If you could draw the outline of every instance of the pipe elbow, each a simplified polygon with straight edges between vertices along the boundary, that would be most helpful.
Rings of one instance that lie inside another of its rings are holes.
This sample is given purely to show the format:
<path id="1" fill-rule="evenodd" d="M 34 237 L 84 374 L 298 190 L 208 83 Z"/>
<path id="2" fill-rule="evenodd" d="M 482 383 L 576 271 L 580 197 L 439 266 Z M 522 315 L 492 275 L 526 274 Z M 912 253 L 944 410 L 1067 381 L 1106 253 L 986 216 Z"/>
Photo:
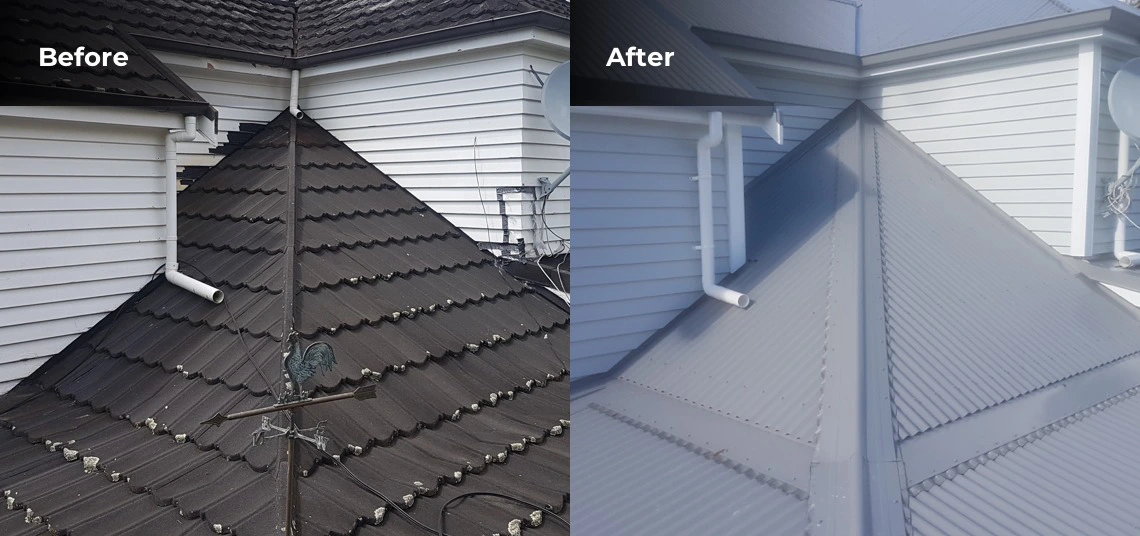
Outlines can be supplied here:
<path id="1" fill-rule="evenodd" d="M 193 293 L 216 304 L 220 304 L 224 299 L 224 293 L 219 289 L 174 270 L 168 268 L 165 272 L 165 276 L 168 282 Z"/>
<path id="2" fill-rule="evenodd" d="M 718 300 L 740 308 L 746 308 L 751 304 L 751 300 L 749 296 L 745 294 L 717 285 L 709 283 L 704 283 L 703 287 L 705 294 Z"/>
<path id="3" fill-rule="evenodd" d="M 708 122 L 709 130 L 707 134 L 698 139 L 698 148 L 701 150 L 708 150 L 719 145 L 723 139 L 723 117 L 722 112 L 718 111 L 709 112 L 709 120 Z"/>

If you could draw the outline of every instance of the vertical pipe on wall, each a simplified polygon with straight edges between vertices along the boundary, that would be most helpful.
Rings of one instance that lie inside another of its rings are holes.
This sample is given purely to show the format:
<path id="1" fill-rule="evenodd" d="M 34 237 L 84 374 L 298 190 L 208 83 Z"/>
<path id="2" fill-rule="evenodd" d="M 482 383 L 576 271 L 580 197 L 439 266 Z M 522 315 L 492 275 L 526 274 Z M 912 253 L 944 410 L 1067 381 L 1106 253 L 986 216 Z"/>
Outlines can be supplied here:
<path id="1" fill-rule="evenodd" d="M 700 227 L 700 246 L 702 273 L 702 288 L 707 295 L 735 306 L 743 308 L 749 306 L 750 298 L 743 294 L 715 284 L 715 249 L 712 192 L 712 176 L 711 153 L 712 148 L 722 143 L 724 131 L 721 112 L 709 112 L 708 132 L 697 141 L 697 176 L 693 178 L 698 182 L 699 219 Z"/>

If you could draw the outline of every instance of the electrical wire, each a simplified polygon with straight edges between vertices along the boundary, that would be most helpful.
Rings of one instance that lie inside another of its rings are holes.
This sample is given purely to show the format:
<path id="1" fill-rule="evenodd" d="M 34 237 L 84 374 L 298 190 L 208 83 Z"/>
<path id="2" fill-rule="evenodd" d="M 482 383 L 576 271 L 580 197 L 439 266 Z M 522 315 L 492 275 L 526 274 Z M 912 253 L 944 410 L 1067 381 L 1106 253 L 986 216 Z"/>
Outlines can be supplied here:
<path id="1" fill-rule="evenodd" d="M 488 213 L 487 212 L 481 184 L 479 176 L 477 154 L 477 149 L 478 137 L 476 136 L 473 141 L 473 163 L 474 175 L 477 187 L 477 192 L 480 202 L 480 209 L 484 216 L 486 229 L 488 234 L 488 242 L 493 242 L 490 236 L 491 232 L 491 227 Z"/>
<path id="2" fill-rule="evenodd" d="M 493 492 L 469 492 L 457 496 L 451 499 L 441 507 L 439 516 L 438 527 L 435 533 L 438 536 L 445 536 L 444 532 L 446 511 L 452 504 L 470 497 L 479 496 L 489 496 L 509 500 L 543 513 L 555 519 L 568 528 L 570 527 L 570 523 L 557 514 L 551 509 L 507 495 Z"/>
<path id="3" fill-rule="evenodd" d="M 245 351 L 244 356 L 260 377 L 265 383 L 267 388 L 274 398 L 280 400 L 273 386 L 273 384 L 253 359 L 251 349 L 244 337 L 242 328 L 237 324 L 235 315 L 232 312 L 229 301 L 223 300 L 223 303 L 231 320 L 231 324 L 237 331 L 240 340 L 244 347 Z M 209 276 L 199 268 L 188 262 L 183 261 L 178 264 L 188 266 L 194 270 L 205 280 L 209 280 Z"/>
<path id="4" fill-rule="evenodd" d="M 548 508 L 537 506 L 527 501 L 510 496 L 491 492 L 474 492 L 458 496 L 442 506 L 440 510 L 440 526 L 434 529 L 423 523 L 407 512 L 397 503 L 370 485 L 354 473 L 339 459 L 330 455 L 307 442 L 302 442 L 317 452 L 322 459 L 330 460 L 344 471 L 345 475 L 359 488 L 382 500 L 395 514 L 416 527 L 429 534 L 433 534 L 437 536 L 449 536 L 443 529 L 443 519 L 450 504 L 458 499 L 474 495 L 494 495 L 542 511 L 558 520 L 569 527 L 567 521 Z"/>
<path id="5" fill-rule="evenodd" d="M 1140 159 L 1124 174 L 1119 176 L 1106 186 L 1104 215 L 1116 214 L 1128 222 L 1134 227 L 1140 228 L 1128 215 L 1129 210 L 1132 200 L 1132 191 L 1136 185 L 1136 172 L 1140 165 Z"/>

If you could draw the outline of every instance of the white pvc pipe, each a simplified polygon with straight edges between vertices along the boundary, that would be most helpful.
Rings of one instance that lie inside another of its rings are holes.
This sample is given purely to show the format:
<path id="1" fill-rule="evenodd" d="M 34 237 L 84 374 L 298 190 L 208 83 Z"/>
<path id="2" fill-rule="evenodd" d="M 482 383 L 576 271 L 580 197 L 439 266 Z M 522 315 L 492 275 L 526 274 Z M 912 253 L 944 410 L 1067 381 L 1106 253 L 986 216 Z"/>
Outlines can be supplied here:
<path id="1" fill-rule="evenodd" d="M 750 304 L 750 298 L 746 295 L 715 284 L 715 250 L 713 228 L 711 149 L 721 143 L 723 138 L 722 112 L 709 112 L 708 133 L 700 138 L 697 143 L 697 170 L 698 174 L 695 178 L 698 182 L 701 263 L 702 269 L 702 288 L 707 295 L 735 306 L 743 308 Z"/>
<path id="2" fill-rule="evenodd" d="M 215 303 L 221 303 L 224 298 L 223 291 L 178 272 L 177 249 L 177 143 L 195 140 L 196 116 L 185 116 L 184 130 L 170 130 L 166 138 L 165 150 L 166 214 L 166 260 L 165 277 L 171 283 Z"/>
<path id="3" fill-rule="evenodd" d="M 1126 242 L 1127 228 L 1125 215 L 1118 213 L 1114 234 L 1114 255 L 1121 267 L 1132 267 L 1140 263 L 1140 253 L 1126 250 Z M 1129 164 L 1130 158 L 1130 138 L 1121 130 L 1119 136 L 1117 171 L 1118 178 L 1131 172 Z"/>
<path id="4" fill-rule="evenodd" d="M 298 106 L 299 84 L 299 75 L 300 71 L 295 69 L 291 71 L 291 79 L 289 103 L 290 114 L 299 119 L 303 117 L 303 113 Z"/>

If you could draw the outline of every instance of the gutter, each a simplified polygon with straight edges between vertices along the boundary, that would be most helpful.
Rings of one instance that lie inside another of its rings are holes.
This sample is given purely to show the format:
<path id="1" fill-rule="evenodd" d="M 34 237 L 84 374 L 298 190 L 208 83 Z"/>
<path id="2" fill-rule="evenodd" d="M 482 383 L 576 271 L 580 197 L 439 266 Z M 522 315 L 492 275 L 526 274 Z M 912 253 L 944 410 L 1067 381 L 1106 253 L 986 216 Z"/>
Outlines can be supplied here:
<path id="1" fill-rule="evenodd" d="M 177 259 L 177 149 L 176 142 L 194 141 L 196 129 L 196 117 L 190 114 L 184 118 L 184 129 L 179 130 L 171 129 L 166 137 L 165 150 L 166 216 L 167 235 L 165 239 L 166 243 L 166 262 L 165 277 L 171 283 L 217 304 L 223 301 L 224 295 L 221 290 L 179 272 L 179 265 Z"/>
<path id="2" fill-rule="evenodd" d="M 701 273 L 702 288 L 706 294 L 716 299 L 744 309 L 751 303 L 751 299 L 746 295 L 715 284 L 715 246 L 713 228 L 711 149 L 721 144 L 724 131 L 721 111 L 715 111 L 708 114 L 708 132 L 697 141 L 697 176 L 692 178 L 698 182 L 698 192 L 700 231 L 700 244 L 697 248 L 701 253 Z"/>

